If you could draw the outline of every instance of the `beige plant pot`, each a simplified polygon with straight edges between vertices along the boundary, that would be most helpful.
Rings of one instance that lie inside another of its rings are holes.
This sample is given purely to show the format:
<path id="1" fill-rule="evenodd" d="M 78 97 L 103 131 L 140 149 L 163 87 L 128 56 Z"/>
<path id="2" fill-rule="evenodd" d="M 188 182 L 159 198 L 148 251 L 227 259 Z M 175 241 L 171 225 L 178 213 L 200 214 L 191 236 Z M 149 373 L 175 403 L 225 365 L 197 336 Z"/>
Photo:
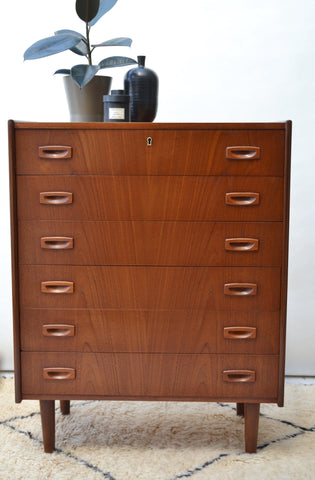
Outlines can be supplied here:
<path id="1" fill-rule="evenodd" d="M 72 79 L 70 76 L 65 76 L 63 79 L 70 115 L 70 121 L 75 122 L 103 122 L 103 95 L 109 95 L 112 78 L 105 76 L 96 76 L 85 86 L 81 89 Z"/>

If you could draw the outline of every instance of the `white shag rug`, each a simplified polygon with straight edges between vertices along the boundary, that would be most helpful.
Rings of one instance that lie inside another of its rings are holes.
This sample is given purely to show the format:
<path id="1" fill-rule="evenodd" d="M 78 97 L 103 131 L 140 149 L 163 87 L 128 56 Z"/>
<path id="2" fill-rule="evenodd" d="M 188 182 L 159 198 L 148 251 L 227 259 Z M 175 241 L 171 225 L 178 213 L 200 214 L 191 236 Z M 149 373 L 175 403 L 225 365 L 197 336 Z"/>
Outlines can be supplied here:
<path id="1" fill-rule="evenodd" d="M 180 479 L 199 480 L 283 480 L 315 480 L 315 385 L 286 385 L 285 407 L 280 408 L 275 405 L 262 404 L 261 409 L 257 454 L 245 454 L 244 449 L 244 420 L 236 415 L 235 404 L 219 403 L 80 401 L 71 402 L 71 416 L 62 416 L 56 401 L 56 451 L 52 454 L 44 454 L 38 401 L 25 401 L 15 405 L 13 379 L 3 377 L 0 381 L 0 480 L 101 480 L 176 480 Z"/>

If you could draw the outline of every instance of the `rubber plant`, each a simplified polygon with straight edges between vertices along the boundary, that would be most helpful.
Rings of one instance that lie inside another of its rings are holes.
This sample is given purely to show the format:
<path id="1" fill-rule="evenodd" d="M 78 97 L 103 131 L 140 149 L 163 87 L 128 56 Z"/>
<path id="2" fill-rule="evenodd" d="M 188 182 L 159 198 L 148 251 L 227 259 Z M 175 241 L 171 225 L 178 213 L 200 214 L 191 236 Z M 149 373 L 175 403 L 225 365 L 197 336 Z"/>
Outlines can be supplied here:
<path id="1" fill-rule="evenodd" d="M 80 19 L 85 22 L 85 36 L 78 32 L 71 30 L 59 30 L 55 32 L 54 36 L 42 39 L 31 45 L 24 53 L 24 60 L 31 60 L 45 57 L 69 50 L 78 55 L 86 57 L 88 64 L 79 64 L 74 66 L 70 69 L 61 69 L 56 71 L 55 74 L 69 74 L 81 89 L 102 69 L 129 65 L 138 63 L 130 57 L 114 56 L 105 58 L 96 65 L 92 63 L 92 54 L 95 48 L 110 46 L 131 46 L 132 40 L 127 37 L 120 37 L 105 41 L 99 44 L 90 44 L 90 31 L 92 26 L 117 3 L 118 0 L 76 0 L 76 12 Z"/>

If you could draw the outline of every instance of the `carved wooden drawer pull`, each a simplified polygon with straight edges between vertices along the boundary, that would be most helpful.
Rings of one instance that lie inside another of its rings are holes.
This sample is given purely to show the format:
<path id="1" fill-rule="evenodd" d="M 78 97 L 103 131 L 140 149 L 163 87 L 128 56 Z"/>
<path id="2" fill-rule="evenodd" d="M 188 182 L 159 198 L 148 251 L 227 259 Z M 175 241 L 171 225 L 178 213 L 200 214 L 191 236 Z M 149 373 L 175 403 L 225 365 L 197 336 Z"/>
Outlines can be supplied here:
<path id="1" fill-rule="evenodd" d="M 232 238 L 228 239 L 225 239 L 225 250 L 230 251 L 236 251 L 245 252 L 256 251 L 258 250 L 259 240 L 254 238 Z"/>
<path id="2" fill-rule="evenodd" d="M 41 192 L 40 195 L 40 204 L 51 205 L 63 205 L 72 204 L 73 200 L 73 194 L 70 192 Z"/>
<path id="3" fill-rule="evenodd" d="M 259 159 L 260 157 L 260 147 L 252 146 L 231 146 L 226 148 L 226 158 L 232 160 L 250 160 Z"/>
<path id="4" fill-rule="evenodd" d="M 224 284 L 224 293 L 225 295 L 236 296 L 247 296 L 256 295 L 257 293 L 257 284 L 251 283 L 227 283 L 229 284 Z"/>
<path id="5" fill-rule="evenodd" d="M 72 157 L 72 147 L 70 146 L 39 146 L 38 149 L 38 154 L 39 158 L 49 160 L 63 159 L 67 159 Z"/>
<path id="6" fill-rule="evenodd" d="M 43 281 L 45 282 L 41 282 L 41 291 L 42 293 L 55 294 L 69 294 L 73 293 L 74 289 L 74 282 L 64 281 Z"/>
<path id="7" fill-rule="evenodd" d="M 224 338 L 229 339 L 235 340 L 250 339 L 255 339 L 256 337 L 256 327 L 248 327 L 237 326 L 233 327 L 224 327 Z"/>
<path id="8" fill-rule="evenodd" d="M 230 192 L 225 194 L 225 201 L 226 205 L 235 206 L 247 206 L 258 205 L 260 201 L 260 197 L 259 193 L 251 192 Z"/>
<path id="9" fill-rule="evenodd" d="M 73 325 L 61 324 L 44 324 L 46 325 L 42 325 L 42 334 L 43 336 L 52 337 L 71 337 L 75 336 L 75 326 Z"/>
<path id="10" fill-rule="evenodd" d="M 47 380 L 74 380 L 76 376 L 76 370 L 73 368 L 55 367 L 51 367 L 49 368 L 43 368 L 43 378 Z"/>
<path id="11" fill-rule="evenodd" d="M 249 370 L 226 370 L 222 371 L 223 381 L 233 383 L 250 383 L 255 382 L 256 378 L 255 377 L 255 371 Z"/>
<path id="12" fill-rule="evenodd" d="M 74 241 L 73 237 L 51 236 L 53 237 L 41 237 L 41 248 L 43 249 L 62 250 L 69 249 L 73 249 Z"/>

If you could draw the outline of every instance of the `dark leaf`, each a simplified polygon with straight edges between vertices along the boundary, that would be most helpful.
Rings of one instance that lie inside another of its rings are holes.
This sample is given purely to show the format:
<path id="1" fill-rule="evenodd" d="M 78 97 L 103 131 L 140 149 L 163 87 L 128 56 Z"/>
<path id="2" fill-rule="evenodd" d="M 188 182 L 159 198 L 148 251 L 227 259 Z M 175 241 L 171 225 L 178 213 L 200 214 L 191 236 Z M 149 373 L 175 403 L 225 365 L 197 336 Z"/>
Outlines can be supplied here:
<path id="1" fill-rule="evenodd" d="M 24 56 L 24 60 L 29 60 L 36 59 L 56 54 L 74 47 L 81 41 L 80 38 L 73 35 L 65 34 L 67 35 L 58 35 L 40 40 L 32 45 L 25 51 Z"/>
<path id="2" fill-rule="evenodd" d="M 97 15 L 99 8 L 100 4 L 100 0 L 76 0 L 76 11 L 80 19 L 84 21 L 85 22 L 90 22 Z"/>
<path id="3" fill-rule="evenodd" d="M 57 70 L 54 74 L 63 74 L 70 75 L 70 70 L 68 69 L 61 69 Z"/>
<path id="4" fill-rule="evenodd" d="M 132 39 L 131 39 L 127 37 L 119 37 L 100 43 L 101 44 L 92 45 L 92 47 L 109 46 L 126 46 L 130 47 L 132 43 Z"/>
<path id="5" fill-rule="evenodd" d="M 77 65 L 73 67 L 72 68 L 70 74 L 75 83 L 81 88 L 83 88 L 96 74 L 100 68 L 98 67 L 100 66 L 90 65 Z"/>
<path id="6" fill-rule="evenodd" d="M 138 62 L 128 57 L 115 56 L 113 57 L 109 57 L 103 60 L 99 63 L 99 67 L 100 69 L 117 67 L 130 65 L 135 64 Z"/>
<path id="7" fill-rule="evenodd" d="M 99 9 L 96 16 L 94 17 L 92 21 L 90 21 L 90 26 L 92 26 L 105 14 L 116 4 L 117 0 L 101 0 L 100 3 Z"/>

